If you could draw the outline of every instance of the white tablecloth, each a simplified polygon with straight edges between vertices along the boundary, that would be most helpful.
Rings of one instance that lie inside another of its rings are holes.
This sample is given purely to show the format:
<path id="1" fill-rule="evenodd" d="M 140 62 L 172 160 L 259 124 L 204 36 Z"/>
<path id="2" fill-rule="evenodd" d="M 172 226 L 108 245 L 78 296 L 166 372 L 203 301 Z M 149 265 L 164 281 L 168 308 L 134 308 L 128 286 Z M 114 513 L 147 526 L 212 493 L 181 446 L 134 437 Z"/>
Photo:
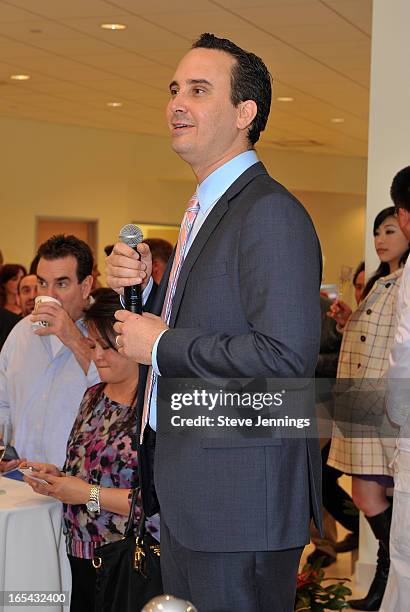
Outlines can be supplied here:
<path id="1" fill-rule="evenodd" d="M 62 504 L 54 499 L 34 493 L 28 484 L 0 476 L 0 490 L 6 490 L 5 494 L 0 494 L 0 591 L 69 591 L 71 587 L 71 577 L 69 565 L 65 550 L 64 535 L 62 531 Z M 37 606 L 0 606 L 1 612 L 26 612 L 30 609 L 47 612 L 63 611 L 67 612 L 68 608 L 60 605 L 51 607 Z"/>

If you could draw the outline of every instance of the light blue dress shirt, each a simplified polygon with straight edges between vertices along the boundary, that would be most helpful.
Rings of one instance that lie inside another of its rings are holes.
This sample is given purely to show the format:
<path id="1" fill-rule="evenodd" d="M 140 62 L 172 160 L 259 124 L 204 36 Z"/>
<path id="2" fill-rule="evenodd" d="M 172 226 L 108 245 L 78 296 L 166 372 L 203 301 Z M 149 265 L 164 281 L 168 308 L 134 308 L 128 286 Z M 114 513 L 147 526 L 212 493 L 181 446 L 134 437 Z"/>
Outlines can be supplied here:
<path id="1" fill-rule="evenodd" d="M 20 456 L 35 461 L 50 463 L 62 467 L 66 457 L 66 447 L 69 435 L 85 391 L 100 380 L 95 364 L 91 362 L 86 376 L 72 352 L 62 343 L 54 343 L 51 336 L 36 336 L 32 330 L 30 317 L 26 317 L 15 326 L 9 335 L 0 353 L 0 417 L 10 417 L 14 428 L 15 446 Z M 76 325 L 83 335 L 88 335 L 83 320 L 77 320 Z"/>
<path id="2" fill-rule="evenodd" d="M 250 150 L 240 154 L 224 164 L 207 177 L 197 188 L 197 192 L 200 208 L 198 213 L 187 244 L 186 254 L 187 254 L 205 220 L 221 197 L 236 180 L 240 176 L 250 167 L 259 161 L 254 150 Z M 149 413 L 149 423 L 152 429 L 156 430 L 157 418 L 157 387 L 155 382 L 152 389 Z M 157 375 L 161 376 L 157 361 L 157 351 L 159 342 L 166 329 L 157 339 L 154 345 L 152 355 L 152 366 Z"/>

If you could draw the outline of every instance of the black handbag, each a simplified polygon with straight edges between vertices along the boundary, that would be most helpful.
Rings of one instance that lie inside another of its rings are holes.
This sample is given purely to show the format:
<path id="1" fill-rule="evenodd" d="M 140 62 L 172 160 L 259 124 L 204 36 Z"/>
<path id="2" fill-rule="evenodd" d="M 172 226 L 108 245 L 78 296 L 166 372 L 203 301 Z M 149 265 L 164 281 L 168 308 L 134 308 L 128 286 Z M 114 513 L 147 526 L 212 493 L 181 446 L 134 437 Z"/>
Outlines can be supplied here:
<path id="1" fill-rule="evenodd" d="M 95 612 L 135 612 L 142 609 L 147 602 L 154 597 L 163 594 L 163 590 L 160 566 L 160 545 L 145 529 L 145 516 L 142 510 L 140 522 L 137 536 L 134 530 L 134 514 L 138 492 L 136 488 L 133 493 L 127 525 L 122 539 L 96 548 L 94 552 L 93 565 L 96 571 Z"/>

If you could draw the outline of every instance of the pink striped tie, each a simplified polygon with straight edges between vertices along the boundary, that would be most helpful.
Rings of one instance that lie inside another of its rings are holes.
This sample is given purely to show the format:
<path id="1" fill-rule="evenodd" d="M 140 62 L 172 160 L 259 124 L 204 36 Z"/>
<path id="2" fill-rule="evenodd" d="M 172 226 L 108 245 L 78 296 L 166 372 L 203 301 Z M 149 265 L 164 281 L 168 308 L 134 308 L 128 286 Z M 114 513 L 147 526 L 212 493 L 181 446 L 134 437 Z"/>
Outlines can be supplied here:
<path id="1" fill-rule="evenodd" d="M 163 321 L 168 324 L 171 318 L 172 304 L 175 293 L 180 272 L 186 255 L 188 243 L 194 223 L 200 208 L 196 192 L 190 199 L 182 221 L 174 258 L 169 278 L 167 290 L 161 314 Z M 153 387 L 157 379 L 157 375 L 150 366 L 148 374 L 143 411 L 141 433 L 141 440 L 142 442 L 143 433 L 149 417 L 149 407 L 151 400 Z"/>

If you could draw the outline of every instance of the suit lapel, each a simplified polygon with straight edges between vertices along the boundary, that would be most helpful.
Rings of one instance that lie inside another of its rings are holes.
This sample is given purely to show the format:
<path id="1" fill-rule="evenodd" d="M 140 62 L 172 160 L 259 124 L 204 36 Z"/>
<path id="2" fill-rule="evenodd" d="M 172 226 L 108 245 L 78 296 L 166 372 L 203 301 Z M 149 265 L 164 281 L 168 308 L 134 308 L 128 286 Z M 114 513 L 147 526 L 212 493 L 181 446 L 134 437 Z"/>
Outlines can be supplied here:
<path id="1" fill-rule="evenodd" d="M 174 297 L 172 303 L 172 307 L 170 323 L 170 327 L 173 326 L 178 312 L 188 277 L 193 266 L 210 236 L 228 209 L 228 202 L 225 193 L 217 203 L 209 214 L 194 240 L 184 261 L 180 272 Z"/>
<path id="2" fill-rule="evenodd" d="M 170 323 L 170 327 L 173 327 L 176 319 L 188 278 L 192 268 L 203 249 L 206 243 L 221 220 L 229 208 L 229 201 L 233 198 L 256 176 L 267 173 L 263 165 L 259 162 L 248 169 L 235 181 L 221 197 L 208 216 L 200 229 L 191 246 L 184 262 L 179 276 L 175 293 L 172 304 L 172 309 Z"/>

